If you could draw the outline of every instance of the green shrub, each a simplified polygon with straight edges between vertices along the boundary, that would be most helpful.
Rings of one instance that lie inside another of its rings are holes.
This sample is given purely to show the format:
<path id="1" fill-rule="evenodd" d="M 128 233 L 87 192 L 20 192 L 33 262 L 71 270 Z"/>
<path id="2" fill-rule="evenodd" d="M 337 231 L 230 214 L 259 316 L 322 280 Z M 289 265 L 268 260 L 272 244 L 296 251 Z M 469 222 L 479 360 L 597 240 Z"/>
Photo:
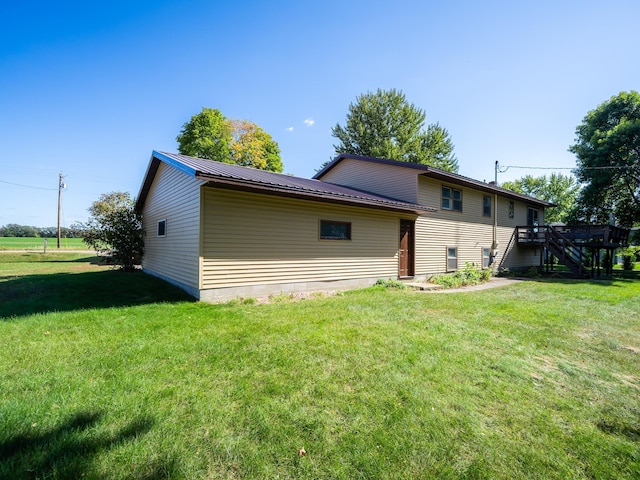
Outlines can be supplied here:
<path id="1" fill-rule="evenodd" d="M 490 268 L 482 268 L 480 272 L 480 282 L 482 283 L 487 282 L 490 280 L 492 272 Z"/>
<path id="2" fill-rule="evenodd" d="M 623 263 L 623 270 L 630 271 L 634 269 L 634 264 L 636 260 L 637 262 L 637 257 L 640 252 L 640 247 L 629 247 L 624 249 L 620 252 L 622 257 Z"/>
<path id="3" fill-rule="evenodd" d="M 513 277 L 514 275 L 514 273 L 507 267 L 500 267 L 497 272 L 496 275 L 498 277 Z"/>
<path id="4" fill-rule="evenodd" d="M 540 276 L 540 271 L 538 267 L 530 267 L 522 276 L 526 278 L 539 278 Z"/>
<path id="5" fill-rule="evenodd" d="M 380 286 L 382 286 L 386 288 L 390 288 L 403 289 L 407 288 L 406 284 L 398 280 L 392 279 L 378 279 L 375 284 L 375 285 Z"/>
<path id="6" fill-rule="evenodd" d="M 491 270 L 478 267 L 474 264 L 467 262 L 462 269 L 451 274 L 443 274 L 435 275 L 430 278 L 430 282 L 441 285 L 446 288 L 455 288 L 463 286 L 480 284 L 490 280 L 491 276 Z"/>

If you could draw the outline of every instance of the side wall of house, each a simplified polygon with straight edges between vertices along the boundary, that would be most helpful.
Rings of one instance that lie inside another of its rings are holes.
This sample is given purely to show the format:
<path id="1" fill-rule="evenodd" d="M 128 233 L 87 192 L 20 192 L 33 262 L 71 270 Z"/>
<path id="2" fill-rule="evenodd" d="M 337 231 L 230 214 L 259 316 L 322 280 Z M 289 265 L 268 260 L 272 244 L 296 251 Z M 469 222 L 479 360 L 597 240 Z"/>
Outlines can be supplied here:
<path id="1" fill-rule="evenodd" d="M 397 278 L 398 269 L 399 215 L 372 209 L 346 206 L 253 193 L 206 187 L 203 191 L 203 216 L 204 222 L 202 299 L 215 301 L 244 296 L 255 297 L 277 293 L 363 286 L 372 284 L 379 278 Z M 351 240 L 320 240 L 320 220 L 351 223 Z"/>
<path id="2" fill-rule="evenodd" d="M 544 225 L 544 208 L 523 202 L 502 197 L 499 197 L 498 208 L 498 225 L 503 227 L 499 231 L 499 247 L 500 254 L 497 259 L 497 267 L 501 268 L 518 269 L 525 269 L 529 267 L 540 265 L 541 247 L 534 248 L 529 246 L 519 246 L 516 244 L 515 231 L 515 227 L 527 225 L 527 216 L 528 208 L 534 208 L 538 210 L 539 214 L 539 224 Z M 511 201 L 514 205 L 514 214 L 513 218 L 509 218 L 509 204 Z"/>
<path id="3" fill-rule="evenodd" d="M 142 211 L 145 236 L 145 248 L 142 265 L 146 272 L 160 277 L 183 288 L 193 295 L 198 297 L 199 281 L 200 190 L 202 182 L 161 162 L 148 194 Z M 158 221 L 166 220 L 166 236 L 158 236 Z"/>
<path id="4" fill-rule="evenodd" d="M 466 262 L 483 266 L 483 249 L 490 249 L 493 242 L 493 216 L 496 212 L 494 201 L 494 195 L 442 181 L 419 176 L 419 203 L 439 210 L 434 213 L 421 216 L 416 223 L 416 276 L 426 276 L 447 271 L 447 252 L 449 248 L 456 248 L 458 268 L 462 268 Z M 498 223 L 497 234 L 499 254 L 494 265 L 512 268 L 524 268 L 539 264 L 539 250 L 517 248 L 512 239 L 516 225 L 526 225 L 528 204 L 514 200 L 514 218 L 509 218 L 509 198 L 498 197 Z M 462 212 L 445 210 L 441 208 L 443 186 L 462 191 Z M 483 196 L 489 196 L 491 201 L 491 216 L 483 216 Z M 542 219 L 542 209 L 540 209 L 540 219 Z"/>
<path id="5" fill-rule="evenodd" d="M 322 177 L 322 181 L 367 191 L 412 203 L 417 203 L 417 190 L 419 170 L 388 165 L 347 158 L 340 162 Z"/>

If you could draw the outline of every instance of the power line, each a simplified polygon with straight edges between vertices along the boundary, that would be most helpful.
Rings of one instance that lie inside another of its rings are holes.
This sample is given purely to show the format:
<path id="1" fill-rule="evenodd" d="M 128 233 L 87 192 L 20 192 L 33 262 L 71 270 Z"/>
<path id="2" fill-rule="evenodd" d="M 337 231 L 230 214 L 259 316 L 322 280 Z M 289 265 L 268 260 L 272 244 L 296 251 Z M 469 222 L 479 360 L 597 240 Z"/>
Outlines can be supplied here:
<path id="1" fill-rule="evenodd" d="M 20 184 L 6 181 L 0 180 L 0 183 L 3 183 L 11 185 L 16 186 L 27 188 L 52 191 L 57 191 L 58 189 L 56 188 L 52 188 L 38 187 Z"/>
<path id="2" fill-rule="evenodd" d="M 632 169 L 636 167 L 631 165 L 621 166 L 611 166 L 589 167 L 547 167 L 525 166 L 510 165 L 506 166 L 499 165 L 498 167 L 500 173 L 504 173 L 510 168 L 524 169 L 541 170 L 578 170 L 576 169 L 585 170 L 601 170 L 624 169 Z"/>

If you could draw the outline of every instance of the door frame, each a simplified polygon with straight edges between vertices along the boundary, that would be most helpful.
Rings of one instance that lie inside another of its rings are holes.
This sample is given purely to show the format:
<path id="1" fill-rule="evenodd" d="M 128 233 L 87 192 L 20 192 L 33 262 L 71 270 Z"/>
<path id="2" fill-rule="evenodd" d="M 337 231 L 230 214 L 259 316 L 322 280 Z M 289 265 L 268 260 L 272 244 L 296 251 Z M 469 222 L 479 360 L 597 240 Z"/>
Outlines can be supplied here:
<path id="1" fill-rule="evenodd" d="M 409 278 L 414 277 L 415 273 L 415 220 L 400 219 L 399 226 L 398 266 L 398 278 Z"/>

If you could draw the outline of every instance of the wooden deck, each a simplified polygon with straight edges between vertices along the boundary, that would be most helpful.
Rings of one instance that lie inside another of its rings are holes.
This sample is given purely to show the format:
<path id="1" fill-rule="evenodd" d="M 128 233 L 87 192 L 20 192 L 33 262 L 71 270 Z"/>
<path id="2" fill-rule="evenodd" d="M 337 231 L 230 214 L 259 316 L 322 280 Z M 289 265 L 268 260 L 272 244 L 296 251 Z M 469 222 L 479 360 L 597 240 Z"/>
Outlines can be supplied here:
<path id="1" fill-rule="evenodd" d="M 610 225 L 588 225 L 562 226 L 545 225 L 541 226 L 520 226 L 516 227 L 518 245 L 526 245 L 537 246 L 544 245 L 553 236 L 569 241 L 577 246 L 592 248 L 623 248 L 628 246 L 628 242 L 630 231 L 631 230 Z"/>
<path id="2" fill-rule="evenodd" d="M 579 276 L 600 276 L 602 268 L 608 274 L 612 273 L 614 251 L 618 248 L 627 247 L 630 233 L 629 229 L 608 225 L 590 225 L 562 226 L 544 225 L 542 226 L 518 226 L 515 233 L 516 239 L 519 246 L 541 247 L 541 267 L 546 266 L 547 272 L 553 270 L 554 256 L 561 263 L 568 267 L 573 273 Z"/>

